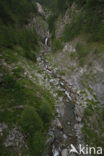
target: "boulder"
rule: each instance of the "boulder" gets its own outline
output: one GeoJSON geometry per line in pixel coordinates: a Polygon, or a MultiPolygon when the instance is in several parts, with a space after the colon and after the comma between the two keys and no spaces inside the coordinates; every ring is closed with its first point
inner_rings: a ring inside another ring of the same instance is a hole
{"type": "Polygon", "coordinates": [[[68,156],[68,150],[67,149],[63,149],[61,153],[62,156],[68,156]]]}

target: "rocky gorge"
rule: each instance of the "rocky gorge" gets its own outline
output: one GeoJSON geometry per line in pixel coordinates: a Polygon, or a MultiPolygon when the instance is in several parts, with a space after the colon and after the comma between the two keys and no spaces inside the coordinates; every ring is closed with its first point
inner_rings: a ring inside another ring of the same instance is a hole
{"type": "MultiPolygon", "coordinates": [[[[0,139],[1,155],[6,156],[8,152],[10,156],[64,156],[75,156],[79,155],[86,156],[84,155],[90,156],[94,154],[89,154],[79,153],[79,146],[103,147],[104,133],[104,79],[104,63],[103,65],[104,56],[103,52],[104,48],[103,44],[98,42],[90,42],[84,34],[79,34],[71,39],[68,38],[74,30],[75,26],[76,18],[80,19],[82,8],[79,9],[75,3],[66,7],[63,16],[62,14],[54,15],[55,13],[47,9],[37,2],[36,4],[37,10],[35,14],[33,12],[26,22],[24,27],[28,32],[24,38],[28,39],[23,43],[22,47],[17,44],[11,49],[12,44],[2,50],[1,47],[0,62],[1,71],[0,78],[0,85],[1,89],[0,96],[1,100],[0,104],[0,139]],[[28,43],[32,44],[31,47],[27,47],[28,43]],[[32,37],[34,36],[36,36],[36,41],[32,37]],[[72,32],[68,30],[69,28],[73,31],[72,32]],[[35,46],[35,50],[31,49],[35,46]]],[[[21,44],[21,36],[19,41],[21,44]]],[[[24,36],[26,32],[22,35],[24,36]]],[[[19,39],[17,38],[15,42],[19,39]]]]}

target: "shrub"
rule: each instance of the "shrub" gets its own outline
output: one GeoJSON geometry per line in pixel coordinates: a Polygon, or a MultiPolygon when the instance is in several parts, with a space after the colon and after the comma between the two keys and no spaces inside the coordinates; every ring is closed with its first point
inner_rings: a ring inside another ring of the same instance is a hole
{"type": "Polygon", "coordinates": [[[41,156],[45,149],[45,140],[46,142],[44,135],[39,131],[37,132],[36,132],[32,139],[32,146],[31,155],[41,156]]]}
{"type": "Polygon", "coordinates": [[[19,29],[17,30],[11,26],[7,26],[1,25],[0,28],[0,45],[1,47],[5,47],[11,49],[15,48],[13,47],[17,45],[17,46],[21,46],[23,48],[24,52],[24,56],[29,59],[33,61],[36,61],[36,53],[40,50],[37,48],[38,44],[38,37],[35,31],[33,32],[29,30],[24,29],[26,30],[19,29]]]}
{"type": "MultiPolygon", "coordinates": [[[[104,9],[104,4],[103,0],[84,0],[83,2],[80,0],[74,0],[72,1],[78,4],[78,7],[81,6],[81,11],[73,14],[75,15],[72,17],[71,18],[71,23],[66,25],[64,31],[63,35],[63,39],[65,42],[69,41],[75,37],[82,32],[83,33],[87,33],[90,41],[102,41],[104,38],[104,26],[103,19],[104,13],[103,15],[104,9]]],[[[69,1],[68,4],[70,4],[69,1]]]]}
{"type": "Polygon", "coordinates": [[[33,5],[32,1],[24,0],[19,1],[17,0],[3,0],[5,1],[0,1],[0,47],[5,48],[13,49],[15,46],[19,46],[22,47],[25,52],[24,51],[24,56],[32,60],[36,60],[36,52],[38,51],[37,46],[38,48],[38,37],[35,31],[32,31],[28,29],[26,29],[26,25],[28,22],[28,18],[30,18],[30,13],[37,13],[37,10],[35,4],[33,5]]]}
{"type": "Polygon", "coordinates": [[[89,49],[81,43],[77,43],[76,47],[78,59],[79,59],[79,62],[81,66],[84,64],[85,59],[89,52],[89,49]]]}
{"type": "Polygon", "coordinates": [[[79,15],[75,15],[72,17],[71,24],[67,24],[64,29],[63,36],[62,34],[62,39],[66,42],[70,41],[72,39],[79,34],[80,34],[81,30],[82,32],[81,27],[82,29],[83,14],[81,11],[80,13],[77,14],[79,15]]]}
{"type": "Polygon", "coordinates": [[[56,50],[61,50],[63,48],[63,44],[61,40],[59,39],[54,39],[52,43],[52,48],[53,52],[58,51],[56,50]]]}
{"type": "Polygon", "coordinates": [[[18,66],[18,67],[12,70],[16,78],[21,78],[24,72],[24,69],[20,66],[18,66]]]}
{"type": "Polygon", "coordinates": [[[42,129],[43,128],[43,124],[38,114],[35,110],[34,107],[31,107],[29,106],[25,108],[21,116],[20,123],[22,128],[24,132],[30,136],[33,136],[34,133],[42,129]]]}
{"type": "Polygon", "coordinates": [[[77,53],[79,58],[85,57],[88,53],[88,51],[87,51],[85,46],[81,43],[77,43],[76,47],[77,53]]]}
{"type": "Polygon", "coordinates": [[[57,19],[58,15],[57,17],[57,14],[52,14],[54,15],[50,15],[47,22],[48,22],[50,33],[51,31],[52,40],[55,36],[55,23],[57,19]]]}
{"type": "Polygon", "coordinates": [[[52,110],[51,106],[47,103],[43,103],[43,105],[42,103],[39,109],[39,112],[40,116],[44,122],[45,124],[49,122],[52,118],[52,110]]]}

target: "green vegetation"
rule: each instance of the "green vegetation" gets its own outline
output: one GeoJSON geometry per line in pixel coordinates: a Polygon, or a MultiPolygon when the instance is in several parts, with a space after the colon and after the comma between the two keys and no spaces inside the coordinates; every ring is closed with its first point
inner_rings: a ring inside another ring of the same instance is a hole
{"type": "Polygon", "coordinates": [[[62,49],[63,48],[63,44],[61,40],[59,39],[54,39],[52,43],[52,48],[53,52],[55,52],[62,49]]]}
{"type": "Polygon", "coordinates": [[[58,15],[56,14],[52,14],[54,15],[50,15],[47,21],[49,26],[49,30],[51,34],[53,40],[55,37],[55,23],[58,17],[58,15]]]}
{"type": "Polygon", "coordinates": [[[38,48],[38,37],[35,31],[36,30],[32,31],[28,29],[26,29],[26,24],[28,24],[28,19],[32,14],[36,14],[37,12],[35,5],[32,4],[32,2],[30,2],[27,0],[26,1],[24,0],[20,1],[16,0],[3,0],[5,1],[0,1],[0,48],[4,48],[13,49],[14,46],[19,46],[23,48],[24,50],[24,55],[29,59],[33,60],[33,58],[36,59],[36,54],[38,51],[37,46],[38,48]]]}
{"type": "Polygon", "coordinates": [[[85,62],[85,60],[90,51],[88,47],[84,46],[82,43],[78,42],[76,46],[77,54],[80,66],[81,64],[82,66],[85,62]]]}
{"type": "Polygon", "coordinates": [[[82,9],[78,13],[72,16],[71,23],[65,26],[65,29],[63,35],[63,40],[65,41],[69,41],[81,33],[84,33],[88,35],[88,41],[99,41],[104,42],[101,40],[104,40],[104,25],[103,21],[104,15],[104,1],[94,0],[87,0],[83,1],[83,2],[79,0],[76,1],[72,0],[74,1],[69,1],[70,3],[75,2],[77,6],[76,9],[82,9]]]}
{"type": "Polygon", "coordinates": [[[0,2],[0,123],[5,122],[9,127],[6,134],[1,138],[0,136],[0,156],[8,156],[6,155],[14,156],[18,156],[20,151],[23,156],[27,155],[34,156],[32,155],[41,156],[44,151],[47,137],[47,132],[51,121],[53,117],[54,107],[54,100],[51,94],[46,89],[39,85],[37,80],[35,76],[35,69],[32,69],[35,65],[36,56],[39,51],[39,43],[40,39],[36,33],[35,28],[32,30],[29,28],[27,26],[30,18],[36,15],[38,16],[35,4],[30,0],[20,0],[22,1],[14,0],[5,0],[0,2]],[[14,126],[18,127],[21,131],[26,137],[25,142],[28,147],[28,150],[24,147],[18,150],[11,147],[7,149],[4,145],[4,141],[7,135],[9,130],[13,128],[14,126]]]}
{"type": "MultiPolygon", "coordinates": [[[[47,90],[32,82],[27,76],[25,78],[24,73],[25,69],[24,68],[17,65],[16,68],[12,69],[12,73],[9,71],[8,66],[6,68],[2,63],[0,66],[1,71],[0,80],[0,123],[3,122],[7,123],[10,127],[12,127],[16,124],[20,127],[22,132],[27,136],[26,139],[26,145],[27,143],[29,148],[28,152],[31,156],[35,154],[41,155],[45,148],[46,135],[50,121],[53,117],[52,112],[53,114],[54,108],[54,102],[53,98],[47,90]],[[34,145],[37,145],[35,149],[34,145]]],[[[7,154],[8,150],[5,151],[5,149],[3,145],[1,154],[3,155],[3,153],[7,154]]],[[[25,152],[24,150],[23,154],[23,156],[25,152]]],[[[19,57],[18,55],[18,59],[20,59],[19,57]]],[[[12,156],[13,152],[11,152],[12,156]]],[[[16,156],[18,156],[18,152],[16,156]]],[[[24,57],[21,58],[24,59],[24,57]]]]}
{"type": "Polygon", "coordinates": [[[84,112],[83,125],[84,125],[82,129],[82,130],[86,144],[88,144],[92,146],[96,147],[100,146],[103,147],[103,141],[104,137],[103,134],[104,128],[103,124],[104,108],[102,108],[100,109],[98,105],[99,105],[99,103],[97,100],[96,102],[92,100],[89,100],[88,102],[88,106],[85,110],[84,112]]]}

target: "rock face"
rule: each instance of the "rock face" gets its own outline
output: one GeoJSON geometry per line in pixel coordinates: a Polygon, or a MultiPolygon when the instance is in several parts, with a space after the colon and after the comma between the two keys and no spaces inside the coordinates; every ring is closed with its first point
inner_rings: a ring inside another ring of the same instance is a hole
{"type": "Polygon", "coordinates": [[[42,14],[44,17],[45,13],[40,3],[36,2],[37,9],[41,16],[42,14]]]}
{"type": "Polygon", "coordinates": [[[56,33],[56,38],[60,38],[64,31],[64,29],[66,25],[71,23],[71,17],[73,16],[73,12],[74,13],[77,11],[76,6],[74,3],[69,10],[68,8],[64,16],[63,17],[63,18],[60,16],[57,21],[56,24],[56,28],[55,35],[56,33]]]}
{"type": "Polygon", "coordinates": [[[57,128],[62,129],[62,125],[58,118],[56,119],[57,127],[57,128]]]}
{"type": "Polygon", "coordinates": [[[35,16],[37,17],[33,17],[31,20],[30,22],[29,20],[29,23],[27,27],[31,29],[31,30],[35,30],[38,36],[44,41],[47,36],[48,32],[48,24],[44,21],[46,20],[42,20],[44,19],[40,16],[35,16]]]}
{"type": "Polygon", "coordinates": [[[68,156],[68,150],[66,149],[64,149],[61,154],[63,156],[68,156]]]}
{"type": "Polygon", "coordinates": [[[11,128],[7,125],[9,124],[4,123],[0,123],[0,135],[1,145],[7,148],[12,148],[10,149],[19,151],[19,156],[22,156],[22,149],[25,149],[26,152],[28,150],[28,146],[27,146],[25,141],[25,137],[22,133],[18,127],[14,126],[14,128],[9,129],[11,128]]]}
{"type": "Polygon", "coordinates": [[[48,28],[48,25],[46,21],[45,22],[46,17],[45,13],[41,5],[37,2],[36,4],[38,12],[38,15],[34,16],[36,15],[34,15],[30,18],[26,27],[29,29],[33,30],[31,31],[36,31],[37,34],[40,38],[43,43],[45,43],[45,38],[47,37],[49,40],[50,36],[48,28]]]}
{"type": "Polygon", "coordinates": [[[13,147],[19,149],[23,147],[24,145],[26,147],[25,143],[24,139],[25,140],[23,135],[18,128],[14,128],[10,130],[9,133],[6,138],[4,142],[5,147],[13,147]]]}

